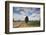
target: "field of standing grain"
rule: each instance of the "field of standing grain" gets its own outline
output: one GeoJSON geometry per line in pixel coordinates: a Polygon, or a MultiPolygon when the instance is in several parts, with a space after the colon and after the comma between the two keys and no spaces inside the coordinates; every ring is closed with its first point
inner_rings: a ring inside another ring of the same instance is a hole
{"type": "Polygon", "coordinates": [[[17,28],[24,27],[28,27],[28,25],[24,22],[13,22],[13,28],[17,28]]]}
{"type": "Polygon", "coordinates": [[[40,22],[39,21],[35,21],[31,22],[33,21],[26,23],[24,21],[22,22],[23,21],[17,22],[18,21],[15,22],[14,20],[13,24],[13,28],[18,28],[29,27],[39,27],[40,26],[40,22]]]}

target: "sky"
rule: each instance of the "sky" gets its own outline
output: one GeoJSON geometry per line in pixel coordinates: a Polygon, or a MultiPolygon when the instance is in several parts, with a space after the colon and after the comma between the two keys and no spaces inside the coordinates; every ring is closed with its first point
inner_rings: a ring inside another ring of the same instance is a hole
{"type": "Polygon", "coordinates": [[[13,7],[13,19],[16,20],[23,20],[21,21],[25,20],[25,17],[28,16],[29,20],[40,20],[40,8],[36,8],[32,7],[34,8],[28,7],[13,7]]]}

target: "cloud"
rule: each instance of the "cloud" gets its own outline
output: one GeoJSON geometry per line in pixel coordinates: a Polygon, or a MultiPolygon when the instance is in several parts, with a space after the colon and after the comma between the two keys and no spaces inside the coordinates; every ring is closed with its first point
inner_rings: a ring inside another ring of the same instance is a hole
{"type": "Polygon", "coordinates": [[[40,9],[38,8],[32,8],[24,7],[26,8],[20,7],[17,7],[13,8],[13,14],[14,12],[13,16],[14,20],[24,20],[27,15],[29,18],[29,20],[39,20],[40,18],[40,9]]]}
{"type": "Polygon", "coordinates": [[[24,21],[24,20],[26,16],[17,14],[14,14],[13,19],[16,20],[20,20],[24,21]]]}
{"type": "Polygon", "coordinates": [[[20,11],[21,15],[25,15],[25,12],[24,11],[20,11]]]}
{"type": "MultiPolygon", "coordinates": [[[[31,14],[33,15],[29,16],[28,15],[29,21],[32,20],[40,20],[40,14],[31,14]]],[[[14,20],[25,20],[25,17],[27,16],[16,14],[14,16],[14,20]]]]}
{"type": "Polygon", "coordinates": [[[29,20],[40,20],[40,14],[31,14],[33,15],[29,16],[29,20]]]}

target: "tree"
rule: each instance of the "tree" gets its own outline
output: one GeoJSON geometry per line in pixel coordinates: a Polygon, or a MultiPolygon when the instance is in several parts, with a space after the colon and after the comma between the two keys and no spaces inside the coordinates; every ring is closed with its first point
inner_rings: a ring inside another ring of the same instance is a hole
{"type": "Polygon", "coordinates": [[[29,19],[28,20],[28,16],[25,17],[25,22],[28,23],[29,19]]]}

